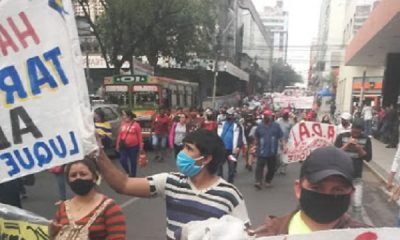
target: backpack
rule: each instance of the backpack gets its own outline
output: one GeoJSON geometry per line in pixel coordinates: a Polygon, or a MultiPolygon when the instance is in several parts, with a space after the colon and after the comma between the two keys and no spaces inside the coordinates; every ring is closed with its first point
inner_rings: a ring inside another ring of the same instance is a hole
{"type": "Polygon", "coordinates": [[[89,240],[89,228],[94,222],[97,218],[111,202],[113,200],[109,199],[108,199],[102,203],[91,217],[88,222],[84,225],[77,225],[72,217],[71,218],[70,211],[70,201],[65,201],[66,214],[69,221],[69,224],[62,227],[55,238],[55,240],[89,240]]]}

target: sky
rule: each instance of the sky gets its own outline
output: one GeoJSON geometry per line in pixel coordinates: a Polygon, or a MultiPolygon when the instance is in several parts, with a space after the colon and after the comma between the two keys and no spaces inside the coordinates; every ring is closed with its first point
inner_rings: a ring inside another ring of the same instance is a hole
{"type": "MultiPolygon", "coordinates": [[[[289,17],[288,63],[306,79],[308,74],[309,64],[310,46],[312,42],[317,36],[319,19],[319,15],[321,3],[322,0],[284,0],[284,9],[288,11],[289,17]]],[[[252,0],[258,10],[261,12],[264,6],[274,6],[277,0],[252,0]]]]}

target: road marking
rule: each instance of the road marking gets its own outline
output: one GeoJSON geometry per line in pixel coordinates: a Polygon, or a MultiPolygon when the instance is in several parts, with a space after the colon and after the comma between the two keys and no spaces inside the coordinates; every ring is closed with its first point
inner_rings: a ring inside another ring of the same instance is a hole
{"type": "Polygon", "coordinates": [[[128,200],[121,204],[121,208],[123,209],[128,206],[139,200],[141,198],[137,198],[136,197],[132,198],[128,200]]]}

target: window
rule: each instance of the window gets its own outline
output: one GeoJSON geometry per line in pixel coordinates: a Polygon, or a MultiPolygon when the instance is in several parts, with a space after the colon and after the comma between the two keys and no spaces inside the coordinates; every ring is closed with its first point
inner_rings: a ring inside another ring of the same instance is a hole
{"type": "Polygon", "coordinates": [[[118,118],[118,114],[115,112],[109,107],[101,107],[101,109],[104,113],[105,117],[105,121],[110,121],[114,120],[118,118]]]}
{"type": "Polygon", "coordinates": [[[134,94],[133,92],[134,108],[141,108],[154,107],[158,106],[158,101],[159,99],[158,92],[135,92],[134,94]]]}

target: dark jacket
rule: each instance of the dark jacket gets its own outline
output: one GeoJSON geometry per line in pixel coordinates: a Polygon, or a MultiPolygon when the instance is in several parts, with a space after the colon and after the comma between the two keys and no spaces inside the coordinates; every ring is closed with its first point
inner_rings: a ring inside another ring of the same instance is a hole
{"type": "Polygon", "coordinates": [[[11,205],[17,207],[22,208],[20,196],[20,192],[23,184],[21,178],[2,183],[0,185],[0,203],[11,205]]]}
{"type": "MultiPolygon", "coordinates": [[[[282,235],[287,235],[288,233],[290,221],[297,211],[297,210],[288,215],[281,217],[267,217],[265,224],[255,229],[256,237],[273,236],[282,235]]],[[[332,229],[356,228],[360,228],[371,227],[367,225],[359,222],[351,218],[348,214],[344,214],[340,219],[336,226],[332,229]]]]}
{"type": "MultiPolygon", "coordinates": [[[[353,161],[354,173],[354,177],[357,178],[362,178],[363,160],[364,160],[368,162],[371,161],[372,157],[372,146],[370,138],[364,134],[360,134],[362,135],[357,139],[359,144],[363,147],[364,151],[368,154],[364,155],[366,156],[360,157],[355,148],[350,146],[350,148],[344,151],[351,157],[353,161]]],[[[336,147],[341,148],[351,139],[351,133],[347,132],[341,134],[336,138],[335,145],[336,147]]]]}

